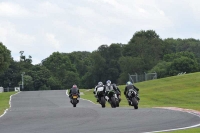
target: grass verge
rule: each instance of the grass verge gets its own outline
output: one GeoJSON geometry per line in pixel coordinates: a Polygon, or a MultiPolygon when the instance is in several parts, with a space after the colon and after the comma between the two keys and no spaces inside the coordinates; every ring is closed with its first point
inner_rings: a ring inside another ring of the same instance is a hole
{"type": "MultiPolygon", "coordinates": [[[[169,132],[171,133],[200,133],[200,128],[193,128],[191,129],[180,130],[174,131],[169,132]]],[[[165,133],[170,133],[168,132],[162,132],[165,133]]]]}
{"type": "MultiPolygon", "coordinates": [[[[140,99],[139,107],[145,108],[154,107],[177,107],[189,109],[192,109],[200,111],[200,105],[199,107],[200,99],[200,72],[196,73],[194,73],[177,76],[153,80],[149,81],[141,82],[135,84],[140,90],[140,99]]],[[[86,90],[81,88],[81,92],[85,93],[81,97],[92,101],[96,103],[96,99],[94,97],[93,93],[93,89],[86,90]]],[[[123,94],[123,93],[125,86],[126,85],[124,85],[119,86],[119,87],[122,93],[121,97],[122,99],[121,103],[120,104],[121,107],[128,106],[128,104],[123,94]]]]}
{"type": "MultiPolygon", "coordinates": [[[[176,107],[188,109],[192,109],[200,111],[200,72],[196,73],[194,73],[171,77],[147,81],[134,84],[140,89],[140,100],[139,107],[145,108],[156,107],[176,107]]],[[[94,97],[93,93],[93,89],[89,89],[89,90],[82,89],[81,91],[85,94],[80,97],[93,101],[95,103],[96,103],[96,99],[94,97]]],[[[200,133],[200,127],[199,128],[185,129],[187,130],[170,131],[173,133],[200,133]]],[[[126,85],[124,85],[119,86],[119,87],[122,93],[121,97],[122,99],[120,106],[121,107],[129,106],[123,94],[125,86],[126,85]]],[[[111,106],[109,105],[105,105],[109,107],[111,106]]]]}
{"type": "Polygon", "coordinates": [[[10,96],[16,93],[17,92],[2,92],[4,93],[0,93],[0,115],[2,115],[6,109],[7,109],[11,106],[9,104],[10,96]]]}

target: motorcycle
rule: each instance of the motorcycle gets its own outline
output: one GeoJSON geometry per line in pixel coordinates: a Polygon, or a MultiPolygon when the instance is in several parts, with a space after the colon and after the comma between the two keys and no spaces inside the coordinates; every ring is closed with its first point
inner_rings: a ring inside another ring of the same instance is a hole
{"type": "Polygon", "coordinates": [[[101,104],[102,108],[105,108],[106,101],[105,100],[105,93],[102,91],[98,91],[97,94],[98,102],[101,104]]]}
{"type": "Polygon", "coordinates": [[[74,108],[75,106],[76,108],[76,106],[79,102],[78,98],[78,94],[72,94],[72,97],[71,102],[74,108]]]}
{"type": "Polygon", "coordinates": [[[138,109],[138,102],[139,102],[137,98],[137,94],[136,90],[132,89],[130,89],[128,93],[128,99],[130,103],[131,106],[134,106],[135,109],[138,109]]]}
{"type": "Polygon", "coordinates": [[[114,90],[110,90],[108,93],[108,99],[109,97],[108,101],[110,104],[112,108],[116,108],[117,106],[117,101],[118,99],[115,91],[114,90]]]}

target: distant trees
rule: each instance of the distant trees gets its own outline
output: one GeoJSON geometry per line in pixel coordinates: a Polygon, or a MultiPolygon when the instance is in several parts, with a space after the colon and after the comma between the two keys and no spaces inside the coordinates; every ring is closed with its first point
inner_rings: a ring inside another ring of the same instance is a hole
{"type": "Polygon", "coordinates": [[[11,60],[11,55],[10,50],[7,49],[6,46],[2,45],[4,44],[0,42],[0,74],[5,71],[7,71],[5,70],[9,67],[11,60]]]}
{"type": "Polygon", "coordinates": [[[93,88],[100,80],[104,83],[108,80],[112,80],[112,83],[123,84],[128,80],[128,73],[132,74],[137,73],[152,72],[156,72],[159,78],[175,75],[181,72],[187,72],[187,73],[200,71],[200,41],[192,38],[186,39],[172,39],[174,38],[161,39],[157,33],[153,30],[148,30],[146,31],[142,30],[137,32],[136,32],[127,44],[113,43],[110,45],[104,44],[98,47],[98,49],[92,52],[82,51],[76,51],[69,53],[65,53],[55,52],[41,62],[41,64],[36,65],[32,65],[32,58],[30,55],[27,57],[23,55],[24,51],[20,51],[20,61],[13,61],[11,57],[10,52],[1,42],[0,45],[0,86],[7,87],[10,83],[12,87],[21,85],[21,76],[22,72],[25,72],[24,79],[24,90],[30,91],[31,90],[51,90],[66,89],[70,88],[73,84],[77,84],[79,88],[93,88]]]}

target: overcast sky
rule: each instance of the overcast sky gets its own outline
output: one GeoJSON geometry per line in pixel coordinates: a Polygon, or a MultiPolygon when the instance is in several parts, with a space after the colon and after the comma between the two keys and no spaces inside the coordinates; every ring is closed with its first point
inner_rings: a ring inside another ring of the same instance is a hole
{"type": "Polygon", "coordinates": [[[61,52],[70,53],[74,51],[89,51],[91,52],[97,49],[101,44],[122,43],[126,45],[136,31],[153,29],[163,39],[172,37],[175,38],[191,38],[200,39],[200,0],[0,0],[0,40],[11,52],[12,56],[15,60],[19,60],[19,51],[24,51],[25,56],[31,55],[33,60],[33,64],[39,63],[44,59],[50,56],[54,52],[58,51],[61,52]]]}

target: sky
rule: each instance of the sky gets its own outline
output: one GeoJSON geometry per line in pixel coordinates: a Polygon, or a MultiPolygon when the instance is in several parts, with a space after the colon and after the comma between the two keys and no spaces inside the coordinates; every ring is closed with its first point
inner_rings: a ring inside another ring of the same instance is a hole
{"type": "Polygon", "coordinates": [[[9,49],[14,60],[19,61],[20,51],[24,51],[24,55],[27,56],[31,55],[33,60],[32,64],[38,64],[44,59],[49,57],[54,52],[70,53],[76,51],[87,51],[91,52],[98,49],[99,46],[105,44],[109,45],[112,43],[118,43],[127,44],[134,34],[136,32],[142,30],[154,30],[162,39],[171,38],[191,38],[200,39],[200,0],[0,0],[0,41],[9,49]]]}

